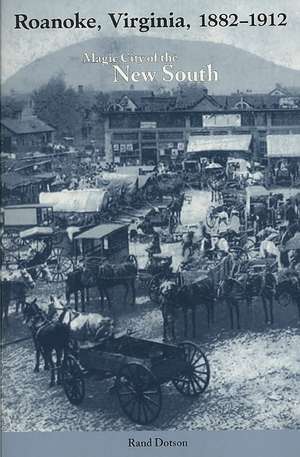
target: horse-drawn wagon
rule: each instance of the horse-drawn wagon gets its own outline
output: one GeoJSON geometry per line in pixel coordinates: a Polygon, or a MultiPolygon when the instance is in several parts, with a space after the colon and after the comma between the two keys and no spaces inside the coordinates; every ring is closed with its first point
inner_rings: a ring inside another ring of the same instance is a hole
{"type": "Polygon", "coordinates": [[[8,270],[15,269],[24,268],[30,272],[36,279],[44,279],[56,282],[64,281],[68,273],[74,270],[74,263],[72,257],[66,254],[64,250],[57,242],[57,234],[52,227],[37,227],[39,226],[21,231],[19,235],[23,245],[19,247],[18,251],[8,255],[4,262],[8,270]],[[48,275],[45,274],[47,269],[48,275]]]}
{"type": "Polygon", "coordinates": [[[100,380],[115,378],[113,389],[116,393],[122,410],[133,422],[143,425],[147,425],[153,422],[160,414],[162,403],[162,397],[161,384],[172,382],[176,389],[183,395],[190,397],[196,397],[203,393],[209,384],[210,376],[210,370],[208,361],[204,353],[194,343],[186,342],[176,345],[157,342],[132,337],[129,333],[118,337],[112,336],[99,343],[82,346],[79,350],[77,356],[69,354],[64,361],[62,369],[63,388],[67,397],[72,404],[78,405],[83,401],[85,394],[85,378],[94,375],[100,380]]]}
{"type": "Polygon", "coordinates": [[[90,261],[94,260],[98,260],[99,264],[105,260],[114,263],[120,262],[129,257],[128,225],[129,224],[120,224],[112,223],[110,224],[100,224],[83,231],[79,234],[74,236],[75,250],[75,254],[76,258],[82,257],[86,264],[90,261]]]}
{"type": "Polygon", "coordinates": [[[110,306],[110,301],[107,290],[118,285],[122,285],[126,287],[125,302],[130,287],[132,289],[133,301],[135,304],[135,281],[137,273],[137,261],[135,256],[129,254],[128,228],[129,224],[121,224],[113,223],[109,224],[100,224],[84,231],[74,236],[75,262],[81,266],[68,276],[66,284],[66,298],[69,300],[72,293],[75,297],[75,307],[77,310],[78,302],[78,292],[81,291],[82,309],[84,309],[85,303],[85,291],[87,302],[89,302],[89,289],[95,287],[100,291],[102,308],[104,305],[104,297],[105,295],[110,306]]]}
{"type": "Polygon", "coordinates": [[[1,246],[4,251],[16,251],[24,244],[19,236],[21,231],[37,226],[49,227],[53,222],[53,209],[51,205],[45,204],[26,204],[22,205],[14,205],[3,207],[3,232],[1,238],[1,246]]]}

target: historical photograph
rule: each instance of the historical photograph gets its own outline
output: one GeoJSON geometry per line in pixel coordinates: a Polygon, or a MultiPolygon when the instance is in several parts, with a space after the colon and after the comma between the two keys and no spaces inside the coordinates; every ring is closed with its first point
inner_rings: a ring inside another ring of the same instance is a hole
{"type": "Polygon", "coordinates": [[[300,331],[300,64],[296,40],[292,41],[288,54],[275,31],[277,25],[285,26],[286,17],[239,12],[239,30],[218,32],[225,18],[195,10],[195,1],[189,14],[171,8],[169,0],[163,8],[145,7],[130,13],[110,13],[105,20],[95,6],[79,13],[62,7],[52,16],[48,5],[42,14],[33,0],[31,9],[6,8],[15,30],[6,36],[8,55],[13,48],[17,58],[5,58],[1,98],[1,232],[2,420],[4,432],[53,431],[295,430],[300,428],[300,331]],[[272,19],[274,40],[265,40],[265,24],[272,19]],[[244,36],[247,18],[253,39],[244,36]],[[199,31],[190,20],[194,11],[199,31]]]}

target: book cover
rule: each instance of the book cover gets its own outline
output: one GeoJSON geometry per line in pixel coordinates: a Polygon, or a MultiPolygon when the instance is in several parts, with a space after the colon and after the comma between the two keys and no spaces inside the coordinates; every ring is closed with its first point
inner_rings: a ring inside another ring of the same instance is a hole
{"type": "Polygon", "coordinates": [[[300,5],[290,0],[194,1],[73,1],[3,0],[1,7],[1,423],[2,457],[42,456],[49,457],[149,456],[212,457],[293,457],[299,454],[300,398],[300,38],[300,5]]]}

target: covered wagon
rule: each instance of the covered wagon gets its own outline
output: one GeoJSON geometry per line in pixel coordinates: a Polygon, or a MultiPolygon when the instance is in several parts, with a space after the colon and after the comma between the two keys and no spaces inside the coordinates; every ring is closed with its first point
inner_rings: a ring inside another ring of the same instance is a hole
{"type": "Polygon", "coordinates": [[[118,173],[103,173],[96,177],[96,185],[98,189],[105,190],[108,194],[111,201],[118,205],[121,204],[129,204],[133,202],[136,196],[138,189],[138,177],[133,175],[125,175],[118,173]]]}
{"type": "Polygon", "coordinates": [[[109,197],[107,191],[103,189],[88,189],[84,190],[66,190],[58,192],[41,193],[39,197],[40,203],[50,205],[53,207],[53,211],[57,213],[96,213],[107,209],[109,201],[109,197]]]}

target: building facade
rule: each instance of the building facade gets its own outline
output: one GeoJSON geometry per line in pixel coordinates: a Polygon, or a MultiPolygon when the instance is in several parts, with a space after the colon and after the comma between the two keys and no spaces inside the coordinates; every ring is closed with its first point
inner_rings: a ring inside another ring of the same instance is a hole
{"type": "Polygon", "coordinates": [[[1,152],[19,154],[30,152],[41,151],[48,144],[54,142],[54,137],[55,129],[31,114],[22,114],[21,119],[7,118],[1,119],[1,152]]]}
{"type": "MultiPolygon", "coordinates": [[[[255,161],[267,157],[267,137],[274,134],[291,135],[300,133],[300,96],[278,86],[268,94],[238,93],[226,96],[211,96],[204,90],[200,97],[170,96],[156,96],[152,93],[142,94],[137,91],[118,93],[119,99],[111,104],[104,113],[105,151],[107,161],[121,164],[136,165],[151,165],[161,161],[167,161],[179,159],[186,157],[189,143],[193,136],[219,136],[223,138],[226,136],[251,135],[251,156],[255,161]]],[[[215,152],[222,152],[222,144],[220,150],[215,152]]]]}

